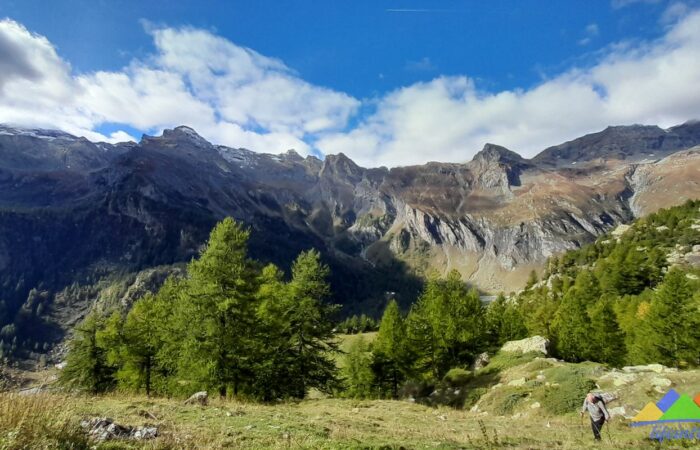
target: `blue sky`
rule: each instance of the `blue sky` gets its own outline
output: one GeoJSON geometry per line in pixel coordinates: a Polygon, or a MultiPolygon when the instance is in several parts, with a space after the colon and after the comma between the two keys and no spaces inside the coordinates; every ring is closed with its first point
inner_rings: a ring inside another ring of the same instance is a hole
{"type": "Polygon", "coordinates": [[[626,65],[641,87],[672,85],[692,90],[698,81],[690,60],[699,54],[695,35],[696,3],[659,0],[539,1],[521,0],[487,2],[459,0],[403,1],[358,0],[236,1],[0,1],[0,18],[5,17],[6,54],[25,56],[6,60],[17,67],[8,72],[0,100],[0,121],[30,126],[54,126],[98,140],[139,139],[141,132],[156,133],[179,122],[190,124],[211,141],[277,153],[294,146],[303,153],[332,153],[343,151],[366,165],[420,163],[429,160],[468,160],[486,141],[496,140],[526,155],[609,124],[642,122],[668,125],[700,116],[700,101],[678,92],[677,103],[658,92],[639,106],[622,85],[626,65]],[[47,100],[33,106],[17,94],[21,88],[34,95],[47,89],[47,100]],[[662,75],[660,69],[674,63],[683,68],[683,75],[662,75]],[[655,72],[664,79],[640,78],[640,72],[655,72]],[[31,114],[31,108],[44,108],[45,115],[31,114]],[[678,50],[672,61],[661,59],[678,50]],[[16,85],[13,96],[7,88],[16,85]]]}

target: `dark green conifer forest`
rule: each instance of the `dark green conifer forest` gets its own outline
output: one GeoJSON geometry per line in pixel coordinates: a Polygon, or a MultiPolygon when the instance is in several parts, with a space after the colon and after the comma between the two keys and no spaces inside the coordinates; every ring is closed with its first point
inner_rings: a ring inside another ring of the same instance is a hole
{"type": "Polygon", "coordinates": [[[694,245],[700,245],[700,200],[642,218],[623,234],[601,236],[595,243],[550,259],[541,278],[533,273],[524,290],[511,296],[500,295],[488,305],[483,304],[477,291],[466,286],[458,272],[428,279],[419,300],[406,312],[390,299],[379,322],[366,316],[355,316],[338,323],[337,308],[333,303],[328,268],[314,249],[300,254],[293,265],[289,279],[274,265],[263,266],[247,256],[248,229],[229,218],[216,225],[203,252],[188,265],[186,277],[170,278],[157,293],[144,295],[129,310],[117,310],[108,315],[95,309],[76,330],[62,379],[65,384],[96,393],[117,389],[156,395],[187,395],[200,390],[265,401],[306,397],[312,389],[340,396],[363,398],[398,398],[406,392],[406,385],[443,383],[468,374],[467,370],[481,352],[498,350],[505,342],[539,334],[549,339],[552,355],[570,362],[591,360],[617,367],[627,364],[657,363],[682,368],[700,366],[700,272],[677,258],[694,245]],[[373,341],[358,337],[344,354],[338,347],[337,333],[360,333],[377,330],[373,341]]]}

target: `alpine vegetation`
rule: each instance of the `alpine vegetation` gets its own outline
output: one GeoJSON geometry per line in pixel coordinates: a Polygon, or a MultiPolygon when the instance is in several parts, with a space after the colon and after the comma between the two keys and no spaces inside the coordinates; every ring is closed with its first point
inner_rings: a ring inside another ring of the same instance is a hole
{"type": "Polygon", "coordinates": [[[333,355],[337,350],[331,317],[336,307],[327,303],[329,286],[326,280],[330,270],[320,261],[319,253],[313,250],[299,254],[292,267],[289,281],[275,265],[262,266],[247,256],[248,229],[228,217],[214,228],[202,253],[188,265],[186,278],[169,278],[157,293],[144,295],[127,311],[117,310],[107,317],[95,309],[75,331],[65,369],[60,375],[64,384],[96,393],[116,389],[162,395],[187,394],[202,390],[217,392],[221,396],[239,396],[265,400],[289,397],[304,398],[311,388],[329,392],[339,383],[333,355]]]}

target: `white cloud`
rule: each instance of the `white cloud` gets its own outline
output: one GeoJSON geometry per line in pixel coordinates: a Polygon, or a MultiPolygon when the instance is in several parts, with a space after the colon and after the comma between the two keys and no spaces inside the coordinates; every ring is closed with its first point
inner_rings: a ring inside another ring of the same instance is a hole
{"type": "Polygon", "coordinates": [[[668,6],[663,13],[661,17],[661,24],[672,24],[676,22],[684,17],[691,11],[691,7],[686,3],[678,1],[675,1],[668,6]]]}
{"type": "Polygon", "coordinates": [[[157,52],[144,60],[136,60],[120,71],[73,75],[70,66],[60,58],[49,41],[11,20],[2,20],[0,28],[0,122],[32,126],[54,127],[95,140],[116,141],[130,136],[124,131],[105,136],[94,131],[103,123],[123,124],[139,130],[158,130],[183,124],[192,126],[208,139],[231,146],[249,146],[258,151],[278,152],[292,147],[303,153],[311,150],[305,141],[313,133],[342,129],[360,104],[351,96],[307,83],[281,62],[236,45],[209,32],[190,28],[150,28],[157,52]]]}
{"type": "MultiPolygon", "coordinates": [[[[653,42],[611,45],[594,66],[570,69],[531,88],[493,92],[483,91],[469,76],[440,76],[430,81],[413,84],[362,102],[347,94],[307,83],[279,59],[267,57],[201,29],[147,27],[155,42],[155,52],[117,71],[75,74],[47,39],[10,20],[0,21],[0,123],[57,128],[95,140],[117,141],[134,138],[118,128],[107,137],[97,132],[102,124],[123,124],[125,128],[154,132],[186,123],[212,142],[276,153],[295,147],[302,154],[318,150],[325,154],[343,152],[365,166],[419,164],[430,160],[467,161],[487,142],[502,144],[529,157],[547,147],[614,124],[646,123],[670,126],[700,115],[700,11],[685,10],[667,25],[666,35],[653,42]]],[[[590,37],[600,33],[595,23],[583,29],[590,37]]]]}
{"type": "Polygon", "coordinates": [[[591,68],[572,69],[529,90],[516,90],[493,93],[480,91],[471,79],[464,77],[440,77],[428,83],[421,83],[397,90],[380,99],[375,112],[349,133],[331,133],[320,139],[316,145],[325,153],[343,152],[366,165],[401,165],[422,163],[430,160],[453,161],[468,161],[487,141],[504,145],[526,156],[533,156],[546,147],[616,124],[646,123],[670,126],[692,118],[700,118],[700,38],[700,12],[693,12],[673,26],[661,40],[632,47],[622,45],[612,46],[607,55],[591,68]]]}

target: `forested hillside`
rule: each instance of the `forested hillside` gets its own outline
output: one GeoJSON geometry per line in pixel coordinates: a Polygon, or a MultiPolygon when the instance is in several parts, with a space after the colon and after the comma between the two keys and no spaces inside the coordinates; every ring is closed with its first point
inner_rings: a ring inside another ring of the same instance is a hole
{"type": "Polygon", "coordinates": [[[541,282],[533,279],[516,298],[529,333],[543,335],[550,339],[558,356],[570,361],[590,360],[616,365],[654,362],[674,367],[696,366],[700,361],[700,284],[698,280],[700,256],[700,201],[696,200],[677,207],[661,210],[637,221],[630,227],[622,226],[591,244],[550,259],[541,282]]]}
{"type": "Polygon", "coordinates": [[[329,299],[328,270],[315,251],[302,253],[294,264],[289,282],[278,268],[248,259],[246,249],[249,233],[230,218],[216,226],[202,255],[188,265],[186,277],[171,277],[156,295],[146,294],[129,311],[119,307],[112,313],[96,309],[77,330],[62,378],[68,382],[97,393],[117,387],[147,393],[174,394],[206,389],[229,395],[269,399],[289,397],[304,398],[312,387],[344,397],[418,397],[436,386],[463,382],[470,377],[469,368],[481,352],[497,350],[506,341],[540,334],[551,340],[550,351],[559,358],[573,362],[590,360],[618,367],[624,364],[659,363],[679,369],[699,365],[700,321],[700,270],[696,267],[700,237],[700,201],[689,201],[685,205],[656,213],[600,238],[596,243],[551,259],[541,282],[534,273],[524,291],[507,299],[503,294],[487,306],[482,303],[476,290],[468,288],[457,272],[428,280],[419,300],[404,314],[395,300],[388,303],[373,343],[355,338],[337,368],[336,332],[366,331],[374,326],[359,317],[336,326],[329,299]]]}

